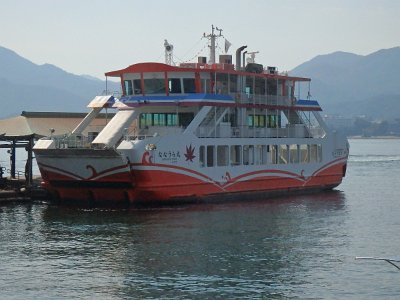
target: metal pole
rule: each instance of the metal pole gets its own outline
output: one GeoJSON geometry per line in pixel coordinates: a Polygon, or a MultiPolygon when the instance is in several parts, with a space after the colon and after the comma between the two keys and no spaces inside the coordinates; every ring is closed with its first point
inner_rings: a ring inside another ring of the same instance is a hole
{"type": "Polygon", "coordinates": [[[15,179],[16,167],[15,169],[16,153],[16,141],[14,140],[12,141],[11,152],[10,160],[11,168],[11,178],[15,179]]]}
{"type": "Polygon", "coordinates": [[[27,147],[28,156],[27,161],[27,167],[25,177],[26,175],[26,182],[27,186],[31,186],[32,184],[33,175],[32,172],[32,163],[33,157],[32,153],[33,143],[33,137],[31,137],[28,142],[27,147]]]}

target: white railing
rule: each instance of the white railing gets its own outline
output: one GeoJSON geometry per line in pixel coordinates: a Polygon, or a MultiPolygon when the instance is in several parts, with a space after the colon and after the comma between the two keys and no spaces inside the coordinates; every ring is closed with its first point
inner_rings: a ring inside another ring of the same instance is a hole
{"type": "Polygon", "coordinates": [[[75,148],[91,148],[91,142],[88,138],[88,137],[80,135],[64,135],[62,136],[53,136],[45,138],[43,139],[52,140],[54,141],[54,147],[58,149],[75,148]]]}
{"type": "Polygon", "coordinates": [[[266,105],[277,106],[275,105],[284,106],[290,106],[294,104],[291,97],[287,96],[271,95],[259,95],[255,94],[239,93],[230,93],[229,95],[238,103],[243,104],[266,105]]]}
{"type": "MultiPolygon", "coordinates": [[[[322,133],[320,129],[315,129],[312,131],[308,130],[304,124],[293,124],[283,128],[275,128],[240,126],[224,128],[217,128],[217,135],[210,137],[224,138],[301,138],[322,137],[322,133]]],[[[205,138],[209,137],[209,132],[215,128],[213,127],[211,128],[207,126],[200,126],[196,131],[196,135],[200,138],[205,138]]]]}

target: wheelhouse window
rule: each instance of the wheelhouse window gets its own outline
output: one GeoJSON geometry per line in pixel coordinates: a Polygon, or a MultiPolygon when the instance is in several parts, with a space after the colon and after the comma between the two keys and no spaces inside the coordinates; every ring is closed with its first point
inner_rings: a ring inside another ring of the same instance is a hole
{"type": "Polygon", "coordinates": [[[254,76],[246,76],[246,80],[245,83],[246,81],[245,91],[248,96],[250,96],[254,94],[254,76]]]}
{"type": "Polygon", "coordinates": [[[135,79],[134,81],[133,79],[133,84],[134,94],[137,95],[142,94],[141,81],[140,79],[135,79]]]}
{"type": "Polygon", "coordinates": [[[174,94],[182,93],[181,82],[180,78],[169,78],[168,81],[168,85],[169,93],[174,94]]]}
{"type": "Polygon", "coordinates": [[[229,77],[230,92],[232,93],[236,93],[239,92],[238,89],[237,85],[238,77],[236,74],[230,74],[229,77]]]}
{"type": "Polygon", "coordinates": [[[267,79],[267,91],[268,95],[277,95],[277,89],[278,91],[277,84],[278,84],[276,79],[267,79]]]}
{"type": "Polygon", "coordinates": [[[165,94],[165,84],[164,79],[144,79],[144,86],[145,94],[165,94]]]}
{"type": "Polygon", "coordinates": [[[194,93],[196,92],[195,85],[195,79],[193,78],[183,78],[184,93],[194,93]]]}
{"type": "Polygon", "coordinates": [[[228,74],[224,73],[217,73],[216,76],[216,93],[219,94],[227,94],[228,92],[228,74]]]}
{"type": "Polygon", "coordinates": [[[255,77],[255,94],[260,95],[265,95],[265,79],[261,77],[255,77]]]}
{"type": "Polygon", "coordinates": [[[204,93],[211,93],[211,83],[210,79],[201,79],[201,92],[204,93]]]}
{"type": "Polygon", "coordinates": [[[130,80],[124,80],[124,94],[127,95],[132,95],[133,93],[133,88],[132,81],[130,80]]]}

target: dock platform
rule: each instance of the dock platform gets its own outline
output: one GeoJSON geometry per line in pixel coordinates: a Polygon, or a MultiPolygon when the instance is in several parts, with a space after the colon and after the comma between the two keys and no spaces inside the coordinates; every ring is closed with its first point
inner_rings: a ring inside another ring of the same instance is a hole
{"type": "Polygon", "coordinates": [[[46,191],[40,187],[41,178],[37,176],[33,179],[33,183],[31,187],[26,187],[26,183],[25,179],[21,180],[15,179],[8,179],[5,185],[0,188],[0,205],[2,204],[16,202],[31,202],[38,199],[42,199],[46,197],[46,191]]]}

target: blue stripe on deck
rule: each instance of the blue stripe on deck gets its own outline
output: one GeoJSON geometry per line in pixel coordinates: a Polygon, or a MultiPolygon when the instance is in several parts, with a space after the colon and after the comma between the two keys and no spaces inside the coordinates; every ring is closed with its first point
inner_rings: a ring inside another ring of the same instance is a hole
{"type": "Polygon", "coordinates": [[[305,100],[299,99],[298,101],[297,99],[296,106],[318,106],[318,107],[320,106],[318,102],[319,101],[313,100],[305,100]]]}
{"type": "Polygon", "coordinates": [[[233,102],[232,97],[228,95],[212,94],[199,94],[195,94],[177,95],[164,96],[164,95],[160,96],[156,95],[148,96],[125,96],[121,97],[120,101],[125,102],[133,102],[135,101],[140,102],[145,101],[152,102],[152,101],[156,102],[160,101],[164,102],[187,101],[192,101],[194,102],[204,100],[213,100],[220,101],[233,102]]]}

